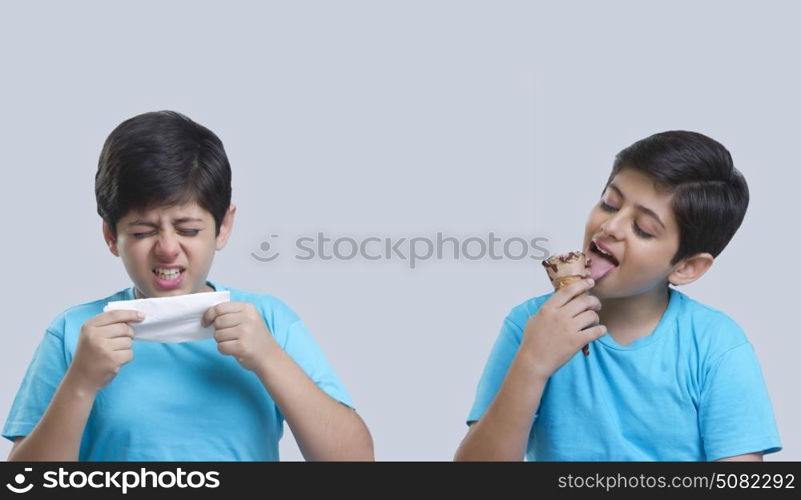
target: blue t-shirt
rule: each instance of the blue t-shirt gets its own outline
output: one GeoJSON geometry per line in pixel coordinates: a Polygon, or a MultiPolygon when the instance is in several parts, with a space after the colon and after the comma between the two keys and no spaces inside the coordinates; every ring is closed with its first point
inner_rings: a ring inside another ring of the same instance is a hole
{"type": "MultiPolygon", "coordinates": [[[[256,461],[279,460],[278,442],[283,432],[283,416],[256,374],[241,367],[234,357],[219,354],[214,338],[199,341],[179,343],[158,343],[135,341],[133,347],[134,357],[96,397],[82,437],[79,459],[83,461],[256,461]]],[[[135,299],[132,287],[104,299],[76,306],[60,314],[48,327],[18,391],[2,433],[7,439],[28,435],[45,412],[75,353],[81,328],[85,321],[101,313],[108,302],[135,299]]],[[[238,290],[207,282],[217,291],[230,290],[230,301],[250,302],[261,312],[266,324],[278,343],[316,384],[333,399],[353,408],[351,399],[301,320],[291,309],[276,298],[269,295],[238,290]]]]}
{"type": "MultiPolygon", "coordinates": [[[[550,377],[545,386],[529,437],[526,456],[528,460],[559,461],[707,461],[753,452],[769,453],[779,451],[781,446],[767,390],[753,349],[740,327],[723,313],[698,303],[681,292],[670,289],[669,304],[653,333],[626,346],[619,345],[609,334],[590,344],[590,357],[585,357],[580,351],[550,377]]],[[[474,405],[467,419],[468,423],[480,419],[495,397],[519,347],[527,320],[554,294],[550,293],[530,300],[514,308],[505,320],[480,380],[474,405]]]]}

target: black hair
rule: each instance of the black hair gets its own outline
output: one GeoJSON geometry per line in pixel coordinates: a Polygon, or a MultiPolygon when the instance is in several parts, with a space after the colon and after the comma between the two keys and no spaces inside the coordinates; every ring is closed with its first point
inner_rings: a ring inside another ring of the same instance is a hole
{"type": "Polygon", "coordinates": [[[141,114],[120,123],[108,136],[101,151],[95,181],[95,190],[98,214],[108,223],[115,238],[117,222],[131,211],[145,211],[154,207],[179,205],[193,201],[212,214],[218,235],[223,218],[229,207],[231,198],[231,170],[222,142],[214,133],[180,113],[172,111],[159,111],[141,114]]]}
{"type": "Polygon", "coordinates": [[[706,251],[716,258],[726,246],[742,223],[749,201],[749,191],[744,177],[734,166],[730,153],[722,144],[702,134],[688,131],[666,131],[643,139],[622,150],[616,155],[607,186],[616,174],[626,167],[644,174],[653,180],[657,187],[672,193],[672,209],[679,227],[679,248],[670,263],[674,264],[687,257],[706,251]]]}

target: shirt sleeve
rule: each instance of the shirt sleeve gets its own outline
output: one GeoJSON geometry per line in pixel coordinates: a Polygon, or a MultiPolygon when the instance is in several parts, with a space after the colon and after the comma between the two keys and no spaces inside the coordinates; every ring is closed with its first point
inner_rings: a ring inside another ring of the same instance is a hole
{"type": "Polygon", "coordinates": [[[751,344],[747,342],[730,349],[724,353],[714,362],[703,384],[699,407],[699,423],[706,456],[709,461],[749,453],[761,452],[766,454],[781,451],[781,445],[769,397],[758,362],[751,344]]]}
{"type": "Polygon", "coordinates": [[[354,409],[350,396],[324,356],[322,351],[301,320],[296,320],[289,328],[284,348],[287,353],[315,383],[322,390],[332,398],[354,409]]]}
{"type": "Polygon", "coordinates": [[[62,332],[48,329],[39,345],[27,370],[13,403],[2,433],[3,437],[13,441],[16,437],[28,435],[39,421],[48,407],[53,396],[68,368],[64,347],[64,337],[62,332]]]}
{"type": "Polygon", "coordinates": [[[477,388],[475,400],[467,419],[468,425],[481,418],[494,399],[502,384],[519,347],[522,339],[522,329],[508,316],[504,321],[500,333],[495,342],[485,366],[477,388]]]}

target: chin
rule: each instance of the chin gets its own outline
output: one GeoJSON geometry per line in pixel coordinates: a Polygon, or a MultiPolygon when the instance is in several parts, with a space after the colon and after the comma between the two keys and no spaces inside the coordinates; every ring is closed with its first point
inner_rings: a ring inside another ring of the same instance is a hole
{"type": "Polygon", "coordinates": [[[653,291],[661,286],[668,287],[667,282],[660,282],[655,284],[645,285],[623,285],[612,282],[605,282],[602,280],[595,285],[589,292],[600,299],[621,299],[633,297],[648,293],[653,291]]]}
{"type": "Polygon", "coordinates": [[[191,292],[186,290],[186,285],[170,290],[163,290],[158,287],[148,283],[141,286],[136,285],[138,290],[146,294],[146,298],[153,298],[177,296],[186,294],[191,292]]]}
{"type": "Polygon", "coordinates": [[[589,293],[601,299],[608,299],[621,298],[626,296],[626,293],[621,294],[619,290],[615,290],[614,287],[607,287],[605,283],[597,283],[593,288],[589,290],[589,293]]]}

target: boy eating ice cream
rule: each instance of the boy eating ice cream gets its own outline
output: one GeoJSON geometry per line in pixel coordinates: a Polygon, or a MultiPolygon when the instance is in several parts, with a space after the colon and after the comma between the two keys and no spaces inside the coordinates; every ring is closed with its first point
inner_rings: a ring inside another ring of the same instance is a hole
{"type": "Polygon", "coordinates": [[[734,168],[729,152],[720,143],[695,132],[671,131],[644,138],[618,154],[601,197],[587,218],[582,250],[590,260],[589,277],[527,301],[513,309],[504,322],[480,380],[474,405],[467,420],[470,427],[456,455],[457,460],[538,460],[599,461],[603,460],[674,461],[761,460],[763,455],[782,449],[767,390],[752,346],[739,326],[724,313],[703,305],[671,287],[692,283],[703,276],[740,226],[749,201],[745,178],[734,168]],[[589,357],[578,352],[591,341],[593,348],[589,357]]]}

